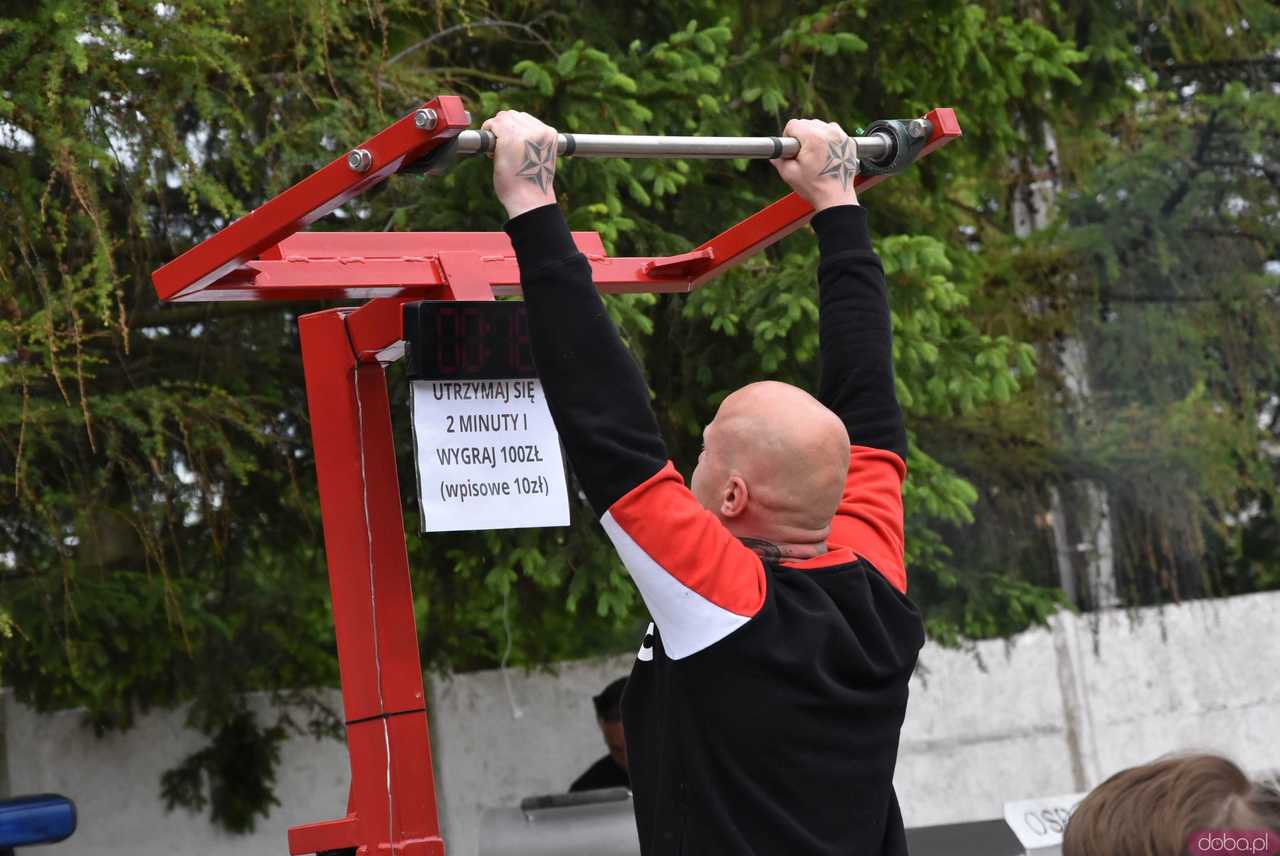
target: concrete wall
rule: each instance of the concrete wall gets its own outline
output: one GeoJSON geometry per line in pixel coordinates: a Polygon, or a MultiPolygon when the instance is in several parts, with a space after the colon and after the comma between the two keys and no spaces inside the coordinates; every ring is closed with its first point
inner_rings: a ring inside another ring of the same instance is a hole
{"type": "MultiPolygon", "coordinates": [[[[289,826],[344,815],[349,774],[345,745],[335,740],[293,739],[285,745],[276,790],[281,804],[252,836],[231,835],[214,827],[205,816],[179,810],[168,814],[159,798],[160,773],[205,744],[202,736],[185,728],[181,711],[146,714],[130,732],[98,739],[84,727],[77,711],[38,715],[6,698],[9,777],[12,795],[51,792],[68,796],[77,804],[78,830],[65,843],[17,852],[34,856],[172,856],[176,854],[207,854],[211,856],[250,856],[287,853],[286,831],[289,826]]],[[[333,701],[340,707],[340,698],[335,690],[333,701]]]]}
{"type": "MultiPolygon", "coordinates": [[[[1083,791],[1117,770],[1176,750],[1203,749],[1226,753],[1254,771],[1280,767],[1280,593],[1269,593],[1154,610],[1080,617],[1062,614],[1046,629],[1024,633],[1012,640],[980,643],[971,653],[927,646],[913,685],[896,782],[909,826],[998,817],[1006,800],[1083,791]]],[[[128,734],[98,740],[80,727],[78,714],[38,715],[9,701],[5,712],[8,777],[12,793],[55,791],[77,800],[81,828],[69,842],[42,850],[50,856],[198,853],[220,856],[285,853],[285,831],[289,825],[339,816],[345,808],[347,768],[342,745],[299,737],[286,745],[277,793],[282,804],[253,836],[233,837],[215,831],[204,817],[180,811],[167,815],[157,797],[160,772],[199,744],[199,737],[184,730],[180,713],[153,714],[128,734]]],[[[603,752],[589,697],[630,667],[630,656],[562,665],[557,674],[509,672],[482,672],[433,681],[430,690],[433,742],[449,856],[474,856],[478,815],[488,805],[510,805],[527,795],[559,791],[603,752]]]]}
{"type": "Polygon", "coordinates": [[[1059,613],[1049,630],[1025,632],[1008,643],[983,642],[976,651],[983,668],[976,668],[971,654],[928,647],[922,655],[905,724],[896,780],[907,825],[918,826],[997,816],[1005,800],[1085,791],[1119,770],[1171,752],[1201,750],[1226,754],[1251,771],[1270,772],[1280,764],[1280,592],[1202,601],[1169,608],[1079,616],[1059,613]]]}

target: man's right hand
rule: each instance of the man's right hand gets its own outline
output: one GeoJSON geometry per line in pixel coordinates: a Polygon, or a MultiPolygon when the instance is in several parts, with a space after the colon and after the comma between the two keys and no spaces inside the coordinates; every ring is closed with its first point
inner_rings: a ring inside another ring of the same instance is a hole
{"type": "Polygon", "coordinates": [[[557,131],[527,113],[506,110],[483,122],[482,129],[494,133],[497,139],[495,152],[493,153],[495,190],[510,219],[532,209],[556,202],[553,182],[556,165],[557,131]]]}
{"type": "Polygon", "coordinates": [[[793,190],[812,205],[816,211],[839,205],[859,204],[853,183],[857,172],[856,145],[837,123],[808,119],[791,119],[784,128],[784,135],[798,139],[801,145],[800,153],[793,159],[776,159],[770,161],[793,190]]]}

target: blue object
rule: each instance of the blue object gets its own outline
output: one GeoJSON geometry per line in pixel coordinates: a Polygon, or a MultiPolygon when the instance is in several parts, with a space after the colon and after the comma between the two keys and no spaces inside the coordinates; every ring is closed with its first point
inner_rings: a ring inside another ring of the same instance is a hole
{"type": "Polygon", "coordinates": [[[62,795],[42,794],[15,798],[0,801],[0,847],[11,847],[62,841],[70,836],[76,829],[76,812],[73,802],[62,795]]]}

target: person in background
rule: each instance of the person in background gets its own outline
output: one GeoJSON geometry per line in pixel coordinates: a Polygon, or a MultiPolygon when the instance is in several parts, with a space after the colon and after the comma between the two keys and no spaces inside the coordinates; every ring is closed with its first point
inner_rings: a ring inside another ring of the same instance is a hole
{"type": "Polygon", "coordinates": [[[1212,840],[1214,835],[1256,841],[1270,835],[1270,847],[1258,852],[1273,853],[1280,848],[1280,792],[1275,787],[1251,781],[1239,767],[1221,756],[1194,754],[1164,758],[1119,772],[1091,791],[1074,810],[1064,833],[1062,856],[1182,856],[1187,853],[1253,852],[1227,847],[1224,841],[1212,840]],[[1195,839],[1205,838],[1197,845],[1195,839]]]}
{"type": "Polygon", "coordinates": [[[618,787],[630,787],[626,750],[621,710],[621,702],[627,679],[622,677],[609,684],[600,694],[593,697],[597,721],[609,753],[598,760],[573,782],[568,791],[573,792],[618,787]]]}

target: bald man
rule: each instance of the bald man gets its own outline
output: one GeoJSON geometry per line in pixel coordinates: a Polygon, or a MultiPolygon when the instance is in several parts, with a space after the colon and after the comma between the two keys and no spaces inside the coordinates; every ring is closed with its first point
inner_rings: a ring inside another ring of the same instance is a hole
{"type": "Polygon", "coordinates": [[[835,123],[792,120],[784,132],[802,140],[798,158],[774,163],[781,176],[818,211],[811,222],[819,241],[821,373],[818,398],[776,381],[751,384],[727,397],[704,432],[704,447],[688,488],[668,459],[641,374],[607,315],[554,197],[555,131],[525,113],[503,112],[484,124],[497,135],[494,187],[510,218],[506,226],[518,258],[536,366],[570,461],[605,530],[639,588],[652,619],[623,697],[623,718],[641,851],[653,854],[906,854],[905,835],[892,781],[909,680],[924,636],[920,615],[906,595],[901,487],[905,475],[906,435],[894,388],[890,323],[884,280],[853,185],[857,164],[853,144],[835,123]]]}

